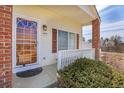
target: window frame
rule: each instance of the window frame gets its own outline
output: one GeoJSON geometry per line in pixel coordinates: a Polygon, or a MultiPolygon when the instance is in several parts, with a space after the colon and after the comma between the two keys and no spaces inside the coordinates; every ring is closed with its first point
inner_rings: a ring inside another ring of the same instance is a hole
{"type": "Polygon", "coordinates": [[[68,33],[68,46],[67,50],[72,50],[77,49],[77,35],[78,33],[71,32],[63,30],[57,29],[57,52],[60,51],[62,51],[58,49],[59,44],[58,46],[58,44],[59,40],[58,42],[59,38],[59,34],[58,36],[59,32],[59,31],[63,31],[68,33]],[[70,40],[69,39],[69,35],[70,37],[69,33],[70,33],[74,34],[75,38],[75,48],[74,49],[70,49],[69,46],[70,40]]]}
{"type": "MultiPolygon", "coordinates": [[[[59,32],[66,32],[68,37],[66,38],[68,38],[67,45],[67,49],[63,49],[63,50],[68,50],[69,48],[69,32],[67,31],[61,30],[57,30],[57,37],[58,35],[57,40],[57,51],[59,51],[59,32]]],[[[61,49],[61,50],[62,50],[62,49],[61,49]]]]}

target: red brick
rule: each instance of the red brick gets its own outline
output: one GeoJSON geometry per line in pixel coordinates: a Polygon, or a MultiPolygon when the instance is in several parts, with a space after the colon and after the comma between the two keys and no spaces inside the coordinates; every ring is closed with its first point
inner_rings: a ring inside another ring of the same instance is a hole
{"type": "Polygon", "coordinates": [[[13,52],[9,49],[6,49],[5,52],[6,53],[10,53],[13,52]]]}
{"type": "Polygon", "coordinates": [[[11,36],[10,35],[6,35],[5,38],[9,38],[10,40],[11,36]]]}
{"type": "Polygon", "coordinates": [[[0,34],[0,39],[3,39],[5,37],[1,35],[0,34]]]}
{"type": "Polygon", "coordinates": [[[2,19],[0,19],[0,23],[4,23],[4,20],[2,19]]]}
{"type": "Polygon", "coordinates": [[[4,12],[3,14],[0,10],[0,18],[1,20],[4,16],[4,12]]]}
{"type": "Polygon", "coordinates": [[[3,47],[4,45],[1,41],[0,43],[0,47],[3,47]]]}
{"type": "Polygon", "coordinates": [[[0,61],[3,61],[3,57],[0,57],[0,61]]]}
{"type": "Polygon", "coordinates": [[[9,56],[11,56],[11,54],[0,54],[0,57],[9,56]]]}
{"type": "Polygon", "coordinates": [[[6,28],[2,31],[11,32],[11,29],[10,28],[6,28]]]}
{"type": "Polygon", "coordinates": [[[7,27],[11,28],[11,25],[9,24],[1,24],[0,22],[0,27],[4,27],[7,28],[7,27]]]}
{"type": "Polygon", "coordinates": [[[0,39],[0,42],[11,42],[11,39],[0,39]]]}
{"type": "MultiPolygon", "coordinates": [[[[8,19],[11,19],[11,14],[4,14],[4,17],[8,19]]],[[[6,19],[6,21],[7,21],[7,20],[6,19]]],[[[11,21],[10,20],[10,22],[11,22],[11,21]]]]}
{"type": "MultiPolygon", "coordinates": [[[[4,9],[5,10],[1,9],[0,12],[7,14],[10,14],[12,12],[10,10],[4,9]]],[[[0,7],[1,7],[1,6],[0,5],[0,7]]]]}
{"type": "Polygon", "coordinates": [[[0,87],[12,87],[12,6],[5,5],[1,5],[0,8],[0,87]],[[6,74],[3,74],[4,73],[6,74]]]}
{"type": "Polygon", "coordinates": [[[1,4],[0,9],[0,10],[4,10],[4,8],[1,4]]]}
{"type": "Polygon", "coordinates": [[[11,21],[5,20],[4,22],[6,25],[10,25],[11,27],[11,21]]]}
{"type": "Polygon", "coordinates": [[[4,28],[2,27],[0,27],[0,31],[4,31],[4,28]]]}
{"type": "Polygon", "coordinates": [[[9,33],[7,32],[0,32],[0,35],[9,35],[9,33]]]}
{"type": "Polygon", "coordinates": [[[4,5],[4,10],[12,12],[11,11],[13,10],[9,7],[12,7],[7,5],[5,7],[4,5]]]}
{"type": "Polygon", "coordinates": [[[94,19],[96,20],[92,21],[92,47],[95,48],[95,58],[98,59],[99,59],[100,55],[100,24],[99,19],[94,19]]]}

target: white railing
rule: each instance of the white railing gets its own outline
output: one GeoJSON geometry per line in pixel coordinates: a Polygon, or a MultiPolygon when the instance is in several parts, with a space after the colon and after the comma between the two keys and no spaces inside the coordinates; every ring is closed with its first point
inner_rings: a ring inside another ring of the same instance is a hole
{"type": "Polygon", "coordinates": [[[86,57],[86,58],[95,59],[95,49],[77,49],[75,50],[61,50],[58,52],[58,56],[57,69],[58,70],[62,69],[66,66],[67,66],[75,61],[76,59],[86,57]]]}

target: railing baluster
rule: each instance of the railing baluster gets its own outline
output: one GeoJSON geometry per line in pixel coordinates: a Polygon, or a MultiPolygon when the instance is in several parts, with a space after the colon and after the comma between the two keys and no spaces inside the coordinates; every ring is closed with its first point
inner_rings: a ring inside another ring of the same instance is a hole
{"type": "Polygon", "coordinates": [[[62,50],[58,51],[58,60],[57,65],[58,67],[57,68],[58,70],[62,69],[66,66],[67,66],[72,63],[74,62],[74,60],[78,59],[76,58],[81,58],[86,57],[87,58],[94,59],[95,55],[95,49],[77,49],[79,50],[75,49],[77,50],[62,50]]]}

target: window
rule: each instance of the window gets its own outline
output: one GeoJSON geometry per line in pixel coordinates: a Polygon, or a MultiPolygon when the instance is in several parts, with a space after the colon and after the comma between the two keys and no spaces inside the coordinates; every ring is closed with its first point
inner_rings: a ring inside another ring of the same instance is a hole
{"type": "Polygon", "coordinates": [[[63,30],[52,29],[52,53],[56,53],[58,48],[58,50],[62,50],[75,49],[79,49],[79,34],[71,33],[72,32],[61,31],[63,30]]]}
{"type": "Polygon", "coordinates": [[[68,48],[68,32],[63,31],[59,30],[58,33],[58,50],[67,50],[68,48]]]}
{"type": "Polygon", "coordinates": [[[76,47],[76,37],[74,33],[69,33],[69,49],[75,49],[76,47]]]}
{"type": "Polygon", "coordinates": [[[17,18],[16,23],[16,57],[17,61],[16,65],[20,65],[27,64],[35,63],[37,59],[37,52],[36,50],[37,46],[36,41],[37,43],[37,22],[28,20],[21,18],[17,18]]]}

